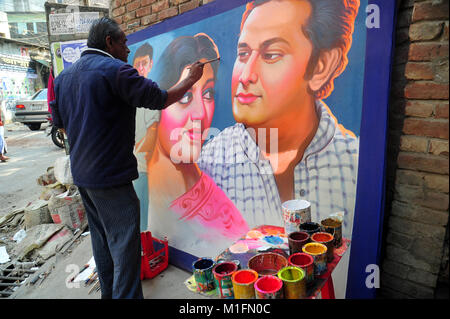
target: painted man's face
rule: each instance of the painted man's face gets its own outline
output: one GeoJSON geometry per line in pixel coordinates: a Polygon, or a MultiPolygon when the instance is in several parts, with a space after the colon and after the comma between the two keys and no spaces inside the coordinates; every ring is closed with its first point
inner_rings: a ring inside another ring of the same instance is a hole
{"type": "MultiPolygon", "coordinates": [[[[210,128],[215,107],[214,93],[215,79],[213,70],[210,64],[205,65],[202,77],[192,86],[180,100],[162,111],[158,130],[158,134],[162,149],[173,160],[178,162],[189,163],[196,161],[199,157],[203,141],[203,137],[207,136],[208,129],[210,128]]],[[[186,67],[176,85],[188,76],[189,71],[186,67]]]]}
{"type": "Polygon", "coordinates": [[[144,76],[142,77],[147,77],[148,74],[152,68],[153,64],[153,62],[149,55],[145,55],[147,56],[141,56],[136,58],[134,61],[133,67],[138,71],[139,75],[144,76]]]}
{"type": "Polygon", "coordinates": [[[302,29],[311,13],[311,7],[308,1],[287,1],[269,2],[255,8],[247,18],[238,41],[237,56],[234,66],[232,78],[232,93],[233,113],[236,121],[251,127],[278,127],[292,120],[292,116],[308,95],[307,84],[305,77],[307,66],[312,53],[312,44],[303,34],[302,29]]]}

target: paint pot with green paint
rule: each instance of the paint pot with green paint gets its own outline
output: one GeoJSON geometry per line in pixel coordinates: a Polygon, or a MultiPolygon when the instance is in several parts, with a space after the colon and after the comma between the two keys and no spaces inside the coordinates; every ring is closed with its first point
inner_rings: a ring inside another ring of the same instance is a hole
{"type": "Polygon", "coordinates": [[[215,284],[218,295],[222,298],[233,298],[234,294],[233,293],[233,288],[232,277],[233,273],[238,270],[236,263],[232,262],[222,262],[215,265],[212,270],[215,280],[215,284]]]}
{"type": "Polygon", "coordinates": [[[286,299],[299,299],[306,298],[307,295],[306,290],[306,280],[305,271],[298,267],[291,266],[287,266],[278,272],[278,276],[283,282],[284,291],[284,295],[286,299]]]}
{"type": "Polygon", "coordinates": [[[212,270],[216,263],[210,258],[202,257],[193,262],[192,266],[195,280],[197,285],[197,291],[201,292],[205,292],[210,291],[215,289],[215,281],[214,276],[212,270]]]}

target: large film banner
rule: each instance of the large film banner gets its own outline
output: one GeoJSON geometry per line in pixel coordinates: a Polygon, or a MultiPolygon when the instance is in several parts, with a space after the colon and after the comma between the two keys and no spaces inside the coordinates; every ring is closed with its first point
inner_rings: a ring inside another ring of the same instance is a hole
{"type": "MultiPolygon", "coordinates": [[[[384,4],[372,4],[365,0],[282,0],[251,1],[234,0],[214,2],[128,36],[130,50],[129,61],[142,75],[155,81],[163,89],[169,89],[185,78],[193,61],[219,59],[205,65],[203,77],[176,103],[161,112],[139,108],[137,113],[135,150],[140,176],[135,185],[141,204],[141,230],[149,230],[158,238],[168,237],[171,263],[190,271],[192,261],[199,256],[215,257],[253,227],[264,225],[284,226],[282,204],[290,199],[305,199],[311,204],[311,220],[318,223],[332,214],[343,217],[343,236],[354,241],[364,239],[355,237],[357,215],[366,213],[358,210],[359,193],[365,192],[368,177],[359,176],[362,157],[361,148],[366,142],[381,150],[379,159],[384,162],[385,128],[386,120],[382,118],[378,131],[371,131],[367,140],[362,139],[366,131],[363,112],[369,105],[368,82],[373,81],[372,74],[368,73],[369,50],[384,45],[389,55],[394,8],[386,8],[388,38],[382,43],[371,43],[372,32],[380,32],[380,15],[384,4]]],[[[382,116],[388,107],[382,96],[388,91],[390,63],[389,58],[375,68],[385,75],[386,89],[382,85],[374,91],[380,99],[378,108],[382,116]]],[[[336,272],[342,274],[344,291],[350,259],[347,255],[336,272]]],[[[382,203],[383,199],[378,190],[364,194],[364,201],[382,203]]],[[[383,184],[383,166],[372,171],[383,184]]],[[[382,218],[382,210],[372,206],[374,219],[382,218]]],[[[378,222],[368,227],[378,234],[382,229],[378,222]]],[[[378,240],[372,248],[378,251],[378,240]]]]}

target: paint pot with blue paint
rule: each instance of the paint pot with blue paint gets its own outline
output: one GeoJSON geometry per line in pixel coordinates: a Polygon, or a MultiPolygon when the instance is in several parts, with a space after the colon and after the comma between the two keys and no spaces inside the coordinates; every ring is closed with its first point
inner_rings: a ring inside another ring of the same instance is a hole
{"type": "Polygon", "coordinates": [[[233,298],[234,296],[233,291],[232,274],[238,270],[236,263],[232,262],[222,262],[215,265],[212,270],[214,275],[217,294],[222,298],[233,298]]]}
{"type": "Polygon", "coordinates": [[[275,276],[271,275],[267,275],[259,278],[255,283],[254,286],[256,299],[280,299],[284,298],[283,281],[279,278],[275,276]]]}
{"type": "Polygon", "coordinates": [[[210,258],[206,257],[202,257],[193,262],[192,267],[194,275],[195,280],[197,285],[197,292],[205,292],[210,291],[215,289],[215,281],[214,276],[212,270],[216,263],[210,258]]]}
{"type": "Polygon", "coordinates": [[[302,223],[311,222],[311,203],[305,200],[296,199],[287,201],[282,204],[282,208],[284,224],[285,234],[288,235],[293,232],[300,231],[300,226],[302,223]]]}

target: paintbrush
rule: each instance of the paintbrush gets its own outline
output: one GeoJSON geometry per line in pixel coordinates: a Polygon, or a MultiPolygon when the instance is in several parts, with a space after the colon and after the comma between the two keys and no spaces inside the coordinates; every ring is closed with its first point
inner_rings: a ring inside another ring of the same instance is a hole
{"type": "Polygon", "coordinates": [[[206,61],[201,63],[203,65],[210,63],[215,61],[220,60],[220,57],[217,57],[217,58],[206,61]]]}

